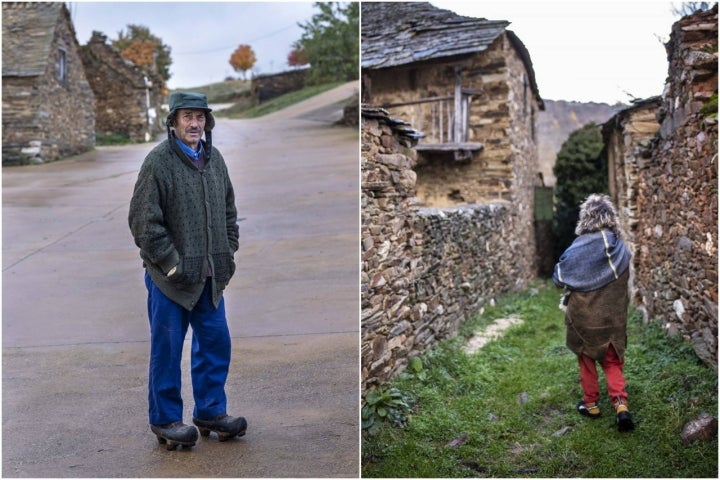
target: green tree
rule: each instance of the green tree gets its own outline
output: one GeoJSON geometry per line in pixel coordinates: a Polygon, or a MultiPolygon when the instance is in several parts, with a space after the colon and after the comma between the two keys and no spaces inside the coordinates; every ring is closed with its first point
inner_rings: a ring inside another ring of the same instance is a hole
{"type": "Polygon", "coordinates": [[[307,60],[311,66],[307,81],[310,85],[338,81],[349,81],[359,78],[359,2],[317,2],[313,4],[321,11],[304,24],[298,23],[304,32],[300,40],[293,43],[293,49],[305,51],[307,60]]]}
{"type": "Polygon", "coordinates": [[[558,153],[553,171],[556,178],[555,195],[555,217],[553,223],[553,230],[556,258],[571,244],[575,237],[574,231],[578,218],[580,205],[590,193],[608,193],[608,178],[607,159],[603,149],[604,145],[599,125],[591,122],[570,134],[558,153]]]}
{"type": "Polygon", "coordinates": [[[117,40],[112,40],[112,44],[120,53],[124,57],[160,76],[165,83],[170,79],[170,65],[172,64],[171,53],[171,48],[163,43],[161,39],[151,33],[147,26],[129,24],[126,30],[119,31],[117,40]],[[148,62],[146,55],[137,55],[138,47],[150,45],[148,44],[153,44],[152,51],[152,61],[148,62]]]}

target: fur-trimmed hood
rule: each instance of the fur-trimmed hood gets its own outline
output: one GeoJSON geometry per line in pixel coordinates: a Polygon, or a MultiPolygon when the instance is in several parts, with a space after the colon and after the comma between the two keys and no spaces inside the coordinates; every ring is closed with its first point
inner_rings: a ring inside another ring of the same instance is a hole
{"type": "Polygon", "coordinates": [[[604,229],[609,230],[618,238],[622,238],[621,228],[617,212],[609,196],[598,194],[590,194],[580,206],[580,210],[578,222],[574,233],[578,236],[599,231],[604,229]]]}

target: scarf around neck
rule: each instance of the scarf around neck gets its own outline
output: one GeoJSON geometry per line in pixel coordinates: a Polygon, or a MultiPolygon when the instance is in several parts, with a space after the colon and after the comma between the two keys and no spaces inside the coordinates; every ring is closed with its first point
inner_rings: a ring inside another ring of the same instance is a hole
{"type": "Polygon", "coordinates": [[[579,236],[561,256],[554,269],[553,280],[556,285],[580,292],[586,292],[599,289],[609,284],[620,277],[629,266],[631,255],[624,242],[609,230],[603,230],[579,236]]]}

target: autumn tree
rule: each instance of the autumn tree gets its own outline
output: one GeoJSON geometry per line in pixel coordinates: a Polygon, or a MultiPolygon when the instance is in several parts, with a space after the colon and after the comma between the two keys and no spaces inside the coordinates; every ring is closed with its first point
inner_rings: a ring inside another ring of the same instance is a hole
{"type": "Polygon", "coordinates": [[[121,52],[121,56],[126,59],[141,67],[146,67],[150,68],[154,66],[156,44],[149,40],[133,39],[126,49],[121,52]]]}
{"type": "Polygon", "coordinates": [[[317,2],[313,5],[320,10],[310,21],[299,25],[305,31],[300,39],[292,45],[297,50],[303,50],[311,67],[307,80],[309,84],[317,84],[338,81],[347,81],[357,79],[359,75],[359,2],[317,2]]]}
{"type": "Polygon", "coordinates": [[[252,49],[249,45],[241,44],[232,54],[229,61],[230,64],[236,72],[242,72],[243,80],[246,80],[246,72],[252,68],[256,62],[256,58],[252,49]]]}
{"type": "Polygon", "coordinates": [[[294,48],[288,55],[287,60],[288,65],[292,67],[297,67],[309,64],[309,61],[306,52],[302,49],[298,48],[294,48]]]}
{"type": "Polygon", "coordinates": [[[131,24],[127,26],[127,30],[118,32],[118,38],[112,41],[112,45],[117,49],[124,58],[147,70],[160,76],[165,83],[170,79],[170,66],[172,63],[171,54],[171,48],[163,43],[161,39],[150,32],[149,28],[141,25],[133,25],[131,24]]]}

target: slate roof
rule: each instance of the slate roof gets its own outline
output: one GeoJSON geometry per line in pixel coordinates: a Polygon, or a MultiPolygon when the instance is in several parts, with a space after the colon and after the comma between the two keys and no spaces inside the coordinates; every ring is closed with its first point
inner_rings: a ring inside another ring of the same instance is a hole
{"type": "MultiPolygon", "coordinates": [[[[22,77],[43,75],[46,69],[51,47],[53,42],[56,27],[63,13],[70,19],[64,3],[30,2],[2,2],[2,76],[18,76],[22,77]]],[[[70,28],[74,30],[70,21],[70,28]]]]}
{"type": "Polygon", "coordinates": [[[419,61],[484,51],[503,32],[510,22],[498,21],[459,16],[448,10],[439,9],[426,2],[363,2],[362,7],[362,68],[382,68],[402,65],[419,61]]]}
{"type": "Polygon", "coordinates": [[[459,55],[475,54],[484,51],[500,36],[505,32],[525,65],[529,75],[532,89],[540,103],[540,108],[545,109],[537,87],[530,57],[524,45],[514,33],[506,28],[511,22],[504,20],[493,20],[460,16],[451,11],[437,8],[427,2],[362,2],[361,7],[361,67],[368,70],[400,66],[422,61],[441,59],[459,55]]]}

